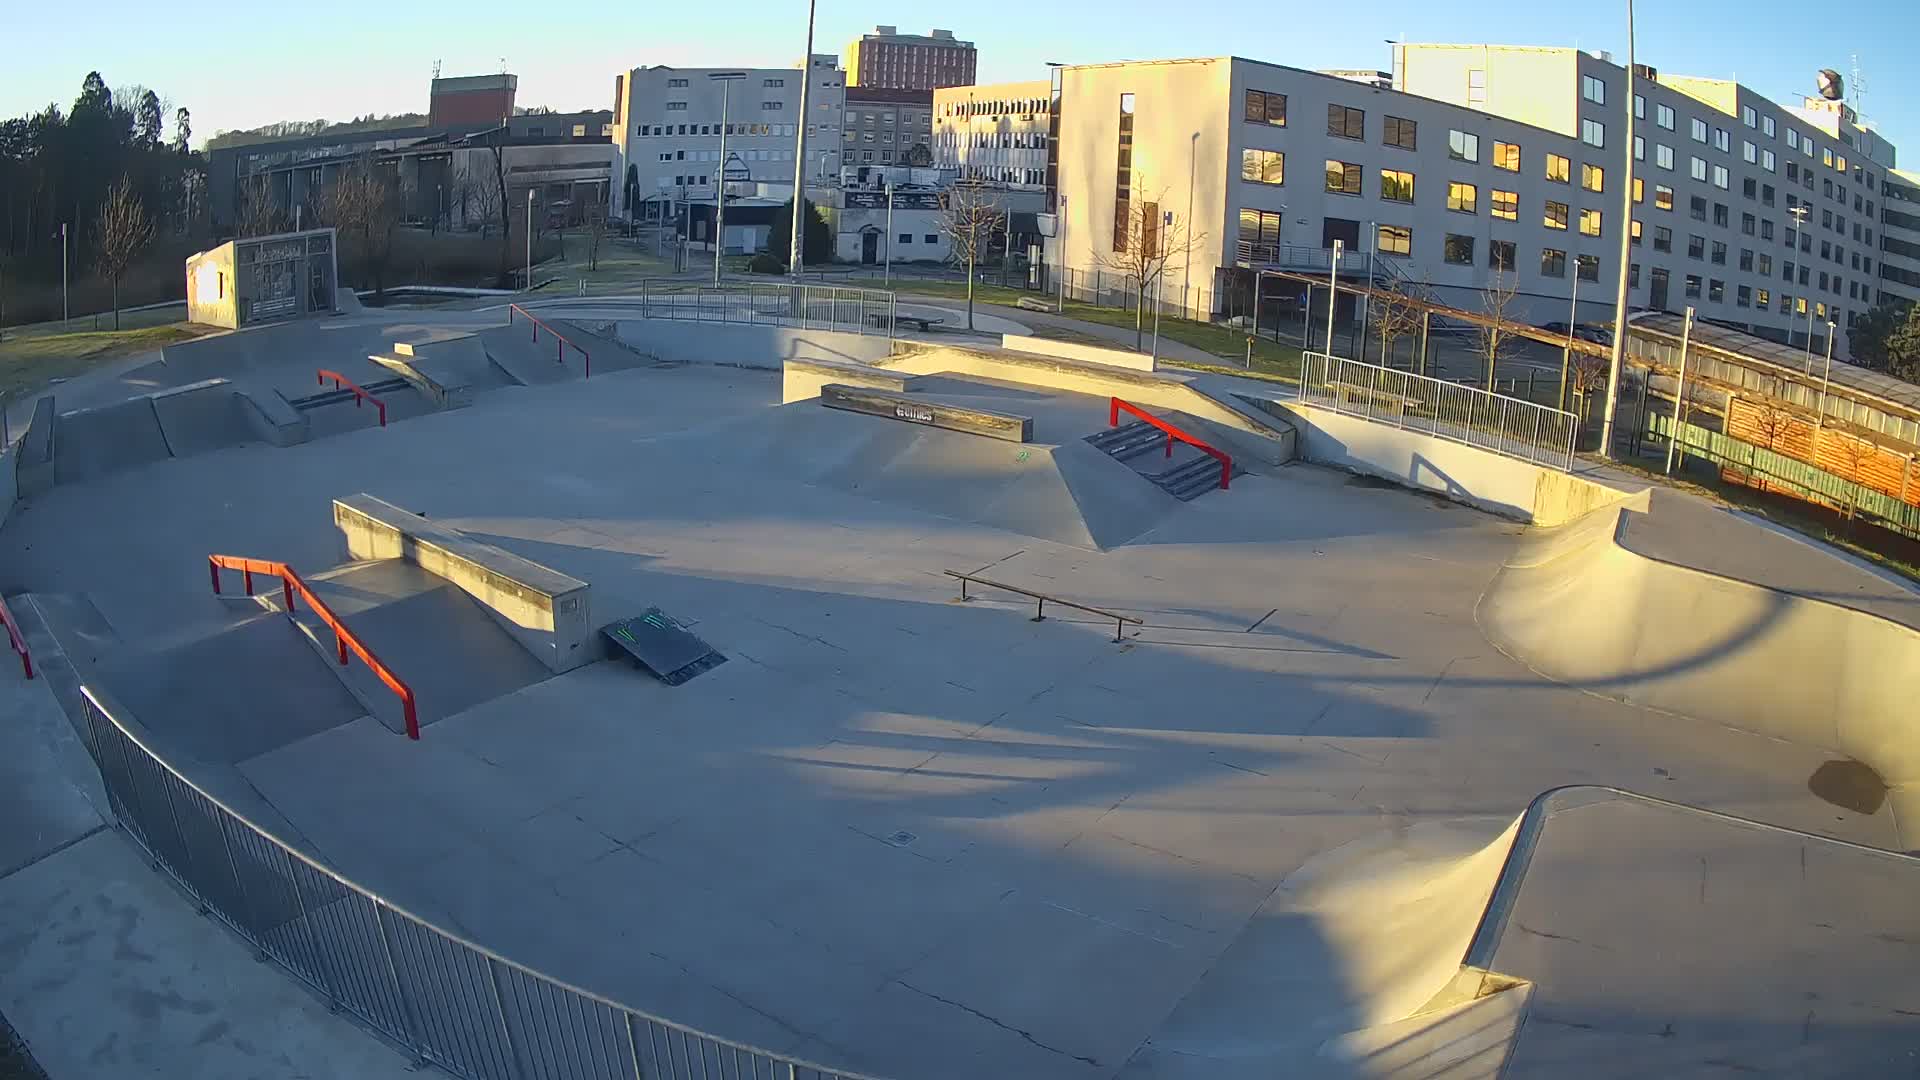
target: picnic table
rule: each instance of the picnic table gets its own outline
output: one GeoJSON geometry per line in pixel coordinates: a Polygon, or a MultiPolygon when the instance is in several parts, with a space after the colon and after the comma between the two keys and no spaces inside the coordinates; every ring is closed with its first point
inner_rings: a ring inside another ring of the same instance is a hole
{"type": "Polygon", "coordinates": [[[1424,404],[1420,399],[1362,384],[1343,381],[1329,381],[1325,385],[1339,395],[1340,402],[1351,405],[1363,401],[1370,407],[1377,402],[1389,405],[1398,413],[1403,414],[1424,404]]]}
{"type": "Polygon", "coordinates": [[[896,326],[903,323],[916,325],[921,332],[931,332],[934,325],[944,323],[945,319],[940,317],[922,316],[901,313],[890,316],[882,312],[867,313],[866,320],[869,325],[884,328],[891,317],[896,326]]]}

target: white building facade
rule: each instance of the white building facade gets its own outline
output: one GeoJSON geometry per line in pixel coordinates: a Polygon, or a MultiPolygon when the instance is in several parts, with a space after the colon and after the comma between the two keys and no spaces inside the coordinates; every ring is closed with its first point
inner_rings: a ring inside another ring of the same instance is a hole
{"type": "Polygon", "coordinates": [[[939,89],[933,92],[933,148],[935,165],[955,172],[958,177],[1012,190],[1037,191],[1044,190],[1050,103],[1050,83],[1041,80],[939,89]]]}
{"type": "Polygon", "coordinates": [[[816,54],[808,68],[637,68],[616,77],[613,141],[620,154],[613,216],[639,220],[673,217],[679,202],[713,203],[722,174],[721,141],[724,133],[729,185],[785,184],[791,191],[798,126],[807,123],[808,182],[837,176],[841,163],[845,78],[832,54],[816,54]],[[807,117],[800,116],[801,78],[811,78],[807,117]]]}

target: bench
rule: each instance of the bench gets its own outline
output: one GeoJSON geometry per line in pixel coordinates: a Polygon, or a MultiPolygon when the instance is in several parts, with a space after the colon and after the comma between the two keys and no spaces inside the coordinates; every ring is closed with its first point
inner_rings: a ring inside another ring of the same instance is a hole
{"type": "Polygon", "coordinates": [[[1056,305],[1048,301],[1030,297],[1021,297],[1016,302],[1016,306],[1022,309],[1045,313],[1055,313],[1056,305]]]}
{"type": "Polygon", "coordinates": [[[869,325],[884,328],[890,317],[896,326],[902,323],[916,325],[921,332],[931,332],[934,325],[945,323],[943,318],[899,314],[890,316],[886,313],[874,312],[867,315],[866,320],[869,325]]]}

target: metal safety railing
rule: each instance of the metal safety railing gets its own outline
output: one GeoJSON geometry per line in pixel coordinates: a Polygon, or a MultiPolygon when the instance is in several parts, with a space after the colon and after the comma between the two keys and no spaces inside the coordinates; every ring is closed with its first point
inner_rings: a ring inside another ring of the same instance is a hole
{"type": "Polygon", "coordinates": [[[1221,463],[1221,490],[1229,489],[1232,469],[1231,458],[1220,450],[1175,426],[1117,397],[1111,397],[1109,427],[1118,426],[1120,413],[1124,411],[1167,435],[1166,456],[1171,457],[1173,445],[1177,441],[1192,446],[1221,463]]]}
{"type": "Polygon", "coordinates": [[[111,809],[130,837],[205,910],[328,1001],[410,1052],[416,1059],[468,1080],[515,1080],[534,1077],[648,1080],[870,1080],[691,1030],[543,975],[408,912],[289,847],[171,767],[102,705],[91,689],[84,688],[86,741],[100,771],[111,809]]]}
{"type": "Polygon", "coordinates": [[[1404,371],[1318,353],[1303,353],[1299,398],[1304,403],[1422,433],[1569,472],[1572,467],[1578,421],[1574,413],[1404,371]]]}
{"type": "Polygon", "coordinates": [[[943,574],[960,580],[960,601],[965,602],[972,600],[968,593],[968,584],[977,584],[1028,597],[1036,601],[1036,613],[1032,621],[1045,621],[1045,610],[1048,603],[1081,611],[1114,621],[1116,626],[1115,643],[1124,642],[1124,628],[1128,623],[1145,626],[1142,619],[1086,605],[985,578],[976,574],[944,569],[943,574]]]}
{"type": "Polygon", "coordinates": [[[516,313],[524,318],[532,325],[532,341],[537,344],[543,329],[556,340],[556,362],[564,365],[566,348],[572,348],[581,355],[583,362],[583,378],[590,378],[591,370],[591,359],[588,351],[518,304],[508,304],[508,325],[512,326],[516,313]]]}
{"type": "Polygon", "coordinates": [[[385,428],[387,421],[386,405],[380,398],[361,387],[340,373],[326,369],[318,369],[317,374],[317,384],[324,386],[330,378],[337,388],[350,392],[354,397],[357,409],[363,401],[372,403],[377,408],[380,426],[385,428]]]}
{"type": "Polygon", "coordinates": [[[0,598],[0,623],[4,623],[11,647],[20,658],[25,678],[31,680],[34,676],[30,650],[18,625],[4,600],[0,598]]]}
{"type": "Polygon", "coordinates": [[[346,666],[350,652],[361,660],[401,701],[406,733],[410,739],[418,740],[420,736],[415,697],[411,689],[383,662],[378,659],[365,645],[289,566],[280,562],[222,555],[209,555],[209,570],[213,593],[221,593],[220,569],[238,570],[242,573],[245,595],[253,596],[254,574],[260,574],[280,578],[285,610],[290,617],[295,613],[295,593],[304,598],[315,615],[334,632],[336,656],[340,665],[346,666]]]}
{"type": "Polygon", "coordinates": [[[784,326],[893,337],[897,313],[897,295],[891,291],[849,287],[751,283],[733,283],[716,286],[699,286],[671,281],[642,281],[638,294],[642,317],[696,321],[784,326]]]}

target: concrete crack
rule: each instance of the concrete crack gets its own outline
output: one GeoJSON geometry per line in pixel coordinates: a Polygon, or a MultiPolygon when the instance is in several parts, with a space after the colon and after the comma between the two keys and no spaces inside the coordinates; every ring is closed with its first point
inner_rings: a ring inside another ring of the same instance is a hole
{"type": "Polygon", "coordinates": [[[956,1008],[1004,1030],[1014,1033],[1030,1044],[1054,1054],[1067,1057],[1097,1068],[1101,1067],[1100,1062],[1093,1057],[1075,1054],[1039,1041],[1030,1032],[1013,1026],[960,1002],[924,990],[904,981],[899,981],[899,985],[921,995],[956,1008]]]}

